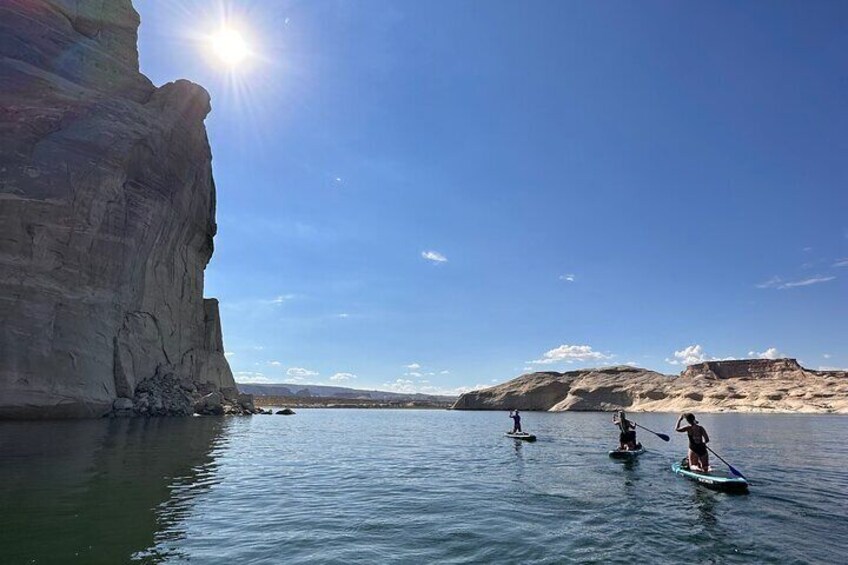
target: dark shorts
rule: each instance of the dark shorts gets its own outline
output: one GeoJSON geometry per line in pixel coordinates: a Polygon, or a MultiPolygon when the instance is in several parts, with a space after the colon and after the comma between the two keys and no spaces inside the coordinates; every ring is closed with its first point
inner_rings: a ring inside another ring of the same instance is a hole
{"type": "Polygon", "coordinates": [[[636,439],[636,435],[635,431],[624,432],[620,433],[619,441],[623,444],[633,442],[635,443],[636,439]]]}
{"type": "Polygon", "coordinates": [[[708,452],[707,449],[706,444],[702,443],[689,443],[689,449],[697,455],[701,457],[706,456],[708,452]]]}

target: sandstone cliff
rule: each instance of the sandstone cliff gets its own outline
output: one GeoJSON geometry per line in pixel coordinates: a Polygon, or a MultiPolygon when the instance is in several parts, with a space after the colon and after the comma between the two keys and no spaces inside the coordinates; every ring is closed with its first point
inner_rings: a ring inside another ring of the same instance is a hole
{"type": "Polygon", "coordinates": [[[222,347],[217,302],[203,299],[204,270],[212,254],[215,231],[215,190],[204,120],[210,109],[209,95],[202,88],[183,79],[157,88],[139,72],[136,46],[139,17],[128,0],[4,0],[0,5],[0,320],[0,417],[84,417],[111,413],[190,414],[201,396],[220,392],[242,411],[250,408],[249,398],[239,398],[222,347]]]}
{"type": "Polygon", "coordinates": [[[752,412],[835,412],[848,413],[848,373],[841,371],[814,371],[803,368],[795,359],[763,360],[714,361],[690,366],[680,376],[671,376],[627,366],[580,370],[563,373],[545,372],[526,374],[500,385],[463,394],[453,408],[470,410],[481,409],[499,410],[516,409],[551,411],[609,411],[621,409],[634,411],[705,412],[739,411],[752,412]]]}

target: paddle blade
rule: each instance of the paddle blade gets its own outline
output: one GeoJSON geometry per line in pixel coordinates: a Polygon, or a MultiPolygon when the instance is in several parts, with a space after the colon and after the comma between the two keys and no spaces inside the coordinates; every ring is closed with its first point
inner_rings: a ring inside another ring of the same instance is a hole
{"type": "Polygon", "coordinates": [[[747,480],[747,478],[739,471],[734,467],[733,466],[728,464],[729,469],[731,473],[743,479],[747,480]]]}
{"type": "Polygon", "coordinates": [[[668,442],[670,441],[670,437],[668,435],[660,433],[656,433],[657,436],[661,439],[666,442],[668,442]]]}

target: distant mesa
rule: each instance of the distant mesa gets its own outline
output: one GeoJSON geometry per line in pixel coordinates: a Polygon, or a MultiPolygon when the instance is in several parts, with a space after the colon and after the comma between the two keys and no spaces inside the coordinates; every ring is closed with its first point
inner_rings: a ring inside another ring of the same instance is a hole
{"type": "Polygon", "coordinates": [[[627,410],[641,412],[775,412],[848,413],[848,371],[817,371],[804,368],[795,359],[711,361],[689,366],[678,376],[667,375],[644,369],[622,366],[578,370],[567,372],[540,372],[525,374],[500,385],[462,394],[452,407],[458,410],[502,410],[515,409],[533,411],[602,411],[627,410]]]}

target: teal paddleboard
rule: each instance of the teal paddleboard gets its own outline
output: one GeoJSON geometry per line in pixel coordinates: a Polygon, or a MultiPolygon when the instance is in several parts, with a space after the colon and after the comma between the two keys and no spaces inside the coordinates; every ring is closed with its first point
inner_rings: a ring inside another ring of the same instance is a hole
{"type": "Polygon", "coordinates": [[[747,492],[749,484],[748,481],[742,478],[726,473],[717,472],[713,471],[706,473],[690,470],[687,465],[680,463],[674,463],[671,467],[674,472],[699,483],[710,489],[731,492],[747,492]]]}
{"type": "Polygon", "coordinates": [[[505,435],[512,438],[531,442],[536,441],[536,436],[525,432],[515,432],[517,433],[510,432],[506,432],[505,435]]]}
{"type": "Polygon", "coordinates": [[[609,457],[616,459],[623,459],[627,460],[636,458],[647,451],[641,446],[635,450],[613,450],[609,451],[609,457]]]}

